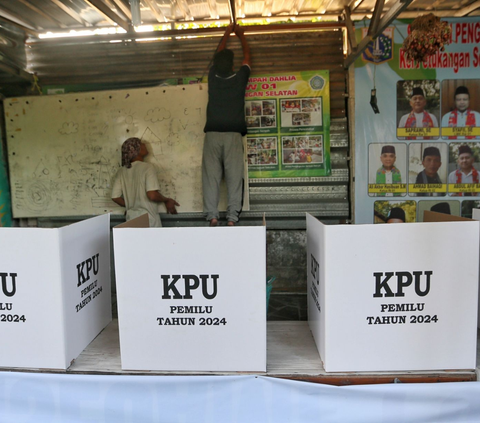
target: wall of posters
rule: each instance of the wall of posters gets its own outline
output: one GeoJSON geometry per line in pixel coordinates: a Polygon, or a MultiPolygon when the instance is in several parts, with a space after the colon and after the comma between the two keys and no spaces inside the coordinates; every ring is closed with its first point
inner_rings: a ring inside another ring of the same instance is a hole
{"type": "Polygon", "coordinates": [[[248,130],[247,140],[249,177],[254,178],[326,176],[331,174],[330,159],[330,88],[328,71],[306,71],[289,73],[251,76],[246,91],[245,111],[248,130]]]}
{"type": "MultiPolygon", "coordinates": [[[[424,209],[471,217],[472,207],[477,207],[480,200],[480,178],[477,164],[480,158],[480,18],[447,18],[451,31],[451,42],[445,48],[421,63],[407,60],[401,45],[409,32],[409,25],[399,21],[385,30],[355,62],[355,223],[385,223],[392,219],[405,222],[422,221],[424,209]],[[379,114],[370,105],[374,93],[379,114]]],[[[369,22],[357,30],[357,41],[366,36],[369,22]]]]}

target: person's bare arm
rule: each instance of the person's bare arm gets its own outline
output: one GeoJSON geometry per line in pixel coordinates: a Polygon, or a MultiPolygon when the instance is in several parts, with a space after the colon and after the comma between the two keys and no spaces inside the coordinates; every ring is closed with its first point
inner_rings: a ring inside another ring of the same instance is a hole
{"type": "Polygon", "coordinates": [[[113,201],[119,205],[123,207],[125,207],[125,202],[123,197],[118,197],[116,198],[112,198],[112,202],[113,201]]]}
{"type": "Polygon", "coordinates": [[[250,48],[244,34],[244,30],[241,26],[237,25],[235,27],[235,34],[237,35],[241,42],[244,59],[243,60],[242,65],[247,65],[251,68],[251,57],[250,48]]]}
{"type": "Polygon", "coordinates": [[[165,197],[158,191],[147,191],[147,196],[151,201],[158,202],[164,202],[167,210],[167,213],[172,214],[177,214],[176,206],[180,206],[181,205],[174,200],[175,199],[165,197]]]}
{"type": "Polygon", "coordinates": [[[233,24],[228,25],[223,36],[221,41],[218,47],[217,48],[216,52],[218,52],[226,48],[227,43],[231,33],[234,31],[235,25],[235,24],[231,23],[233,24]]]}

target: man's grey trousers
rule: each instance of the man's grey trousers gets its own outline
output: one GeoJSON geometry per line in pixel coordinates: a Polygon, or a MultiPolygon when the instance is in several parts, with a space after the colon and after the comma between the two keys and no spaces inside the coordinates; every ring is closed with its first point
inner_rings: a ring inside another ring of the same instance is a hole
{"type": "Polygon", "coordinates": [[[220,183],[224,175],[227,189],[227,220],[237,222],[242,209],[243,201],[244,177],[244,163],[243,138],[240,133],[228,132],[206,132],[203,152],[202,171],[203,197],[204,210],[207,221],[219,217],[218,206],[219,201],[220,183]]]}

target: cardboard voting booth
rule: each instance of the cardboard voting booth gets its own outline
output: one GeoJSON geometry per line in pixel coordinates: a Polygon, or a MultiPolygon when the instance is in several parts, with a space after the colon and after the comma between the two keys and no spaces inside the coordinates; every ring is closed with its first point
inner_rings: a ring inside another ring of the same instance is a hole
{"type": "Polygon", "coordinates": [[[114,228],[114,250],[122,369],[172,371],[266,371],[266,230],[264,226],[252,227],[148,228],[148,218],[142,216],[114,228]]]}
{"type": "Polygon", "coordinates": [[[0,256],[0,336],[2,340],[0,351],[0,367],[65,369],[111,320],[110,257],[110,232],[109,215],[103,215],[61,228],[52,229],[40,228],[0,228],[0,236],[4,247],[0,256]]]}
{"type": "MultiPolygon", "coordinates": [[[[473,219],[480,221],[480,209],[473,209],[472,211],[473,215],[473,219]]],[[[479,329],[480,327],[480,288],[479,291],[479,301],[477,319],[477,325],[479,329]]]]}
{"type": "MultiPolygon", "coordinates": [[[[479,222],[470,220],[458,222],[450,221],[407,224],[349,225],[327,226],[312,216],[307,214],[307,263],[309,324],[325,368],[326,372],[361,371],[406,371],[421,370],[474,369],[476,360],[479,248],[479,222]]],[[[445,215],[428,211],[439,221],[445,215]]]]}

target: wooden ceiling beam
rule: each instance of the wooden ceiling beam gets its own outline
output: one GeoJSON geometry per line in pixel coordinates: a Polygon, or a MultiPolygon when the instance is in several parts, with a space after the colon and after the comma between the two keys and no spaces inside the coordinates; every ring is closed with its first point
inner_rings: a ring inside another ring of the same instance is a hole
{"type": "MultiPolygon", "coordinates": [[[[174,18],[175,14],[175,7],[179,10],[182,15],[183,20],[186,21],[191,20],[191,18],[190,11],[188,7],[186,9],[186,5],[184,1],[180,0],[171,0],[171,14],[174,18]]],[[[174,22],[177,22],[176,18],[174,22]]]]}
{"type": "Polygon", "coordinates": [[[120,9],[125,16],[131,21],[132,18],[131,11],[121,0],[112,0],[116,7],[120,9]]]}
{"type": "MultiPolygon", "coordinates": [[[[27,32],[31,32],[33,31],[37,33],[37,28],[31,23],[18,16],[11,12],[4,9],[0,8],[0,18],[1,18],[6,21],[11,23],[27,32]]],[[[39,27],[39,29],[44,29],[40,27],[39,27]]]]}
{"type": "Polygon", "coordinates": [[[207,0],[207,2],[210,14],[210,18],[213,19],[217,19],[219,15],[218,16],[218,11],[217,7],[216,0],[207,0]]]}
{"type": "MultiPolygon", "coordinates": [[[[123,34],[125,33],[86,36],[81,38],[81,43],[97,42],[102,41],[106,42],[115,41],[148,39],[190,36],[219,36],[223,35],[225,31],[225,27],[214,27],[210,28],[203,28],[191,29],[141,32],[137,33],[123,34]]],[[[246,34],[273,33],[308,31],[318,31],[328,29],[340,29],[345,27],[345,24],[341,22],[326,22],[324,23],[319,22],[315,23],[301,23],[279,24],[262,25],[242,26],[246,34]]],[[[60,42],[58,38],[40,39],[41,40],[32,39],[27,41],[27,45],[42,44],[55,44],[60,42]]],[[[61,44],[78,44],[80,40],[75,37],[69,37],[61,40],[61,44]]]]}
{"type": "Polygon", "coordinates": [[[0,73],[6,73],[8,74],[24,80],[31,83],[34,81],[33,75],[17,67],[13,67],[5,63],[0,63],[0,73]]]}
{"type": "Polygon", "coordinates": [[[356,9],[362,4],[364,0],[351,0],[348,6],[352,13],[355,9],[356,9]]]}
{"type": "Polygon", "coordinates": [[[375,39],[380,35],[381,35],[385,28],[391,24],[398,16],[401,13],[408,7],[413,0],[400,0],[391,7],[384,15],[379,21],[373,33],[369,34],[364,38],[361,41],[358,45],[357,49],[348,55],[344,62],[344,67],[347,68],[360,56],[367,47],[370,42],[375,39]]]}
{"type": "Polygon", "coordinates": [[[92,26],[89,22],[85,21],[80,15],[71,8],[67,6],[59,0],[49,0],[64,12],[79,23],[85,26],[92,26]]]}
{"type": "Polygon", "coordinates": [[[355,29],[353,23],[351,19],[351,12],[349,6],[345,6],[344,10],[345,12],[344,17],[345,15],[345,22],[348,40],[351,51],[355,51],[357,48],[357,44],[355,34],[355,29]]]}
{"type": "Polygon", "coordinates": [[[133,26],[132,26],[131,22],[127,22],[127,21],[123,19],[112,10],[101,0],[84,0],[88,3],[98,11],[110,21],[114,24],[116,24],[125,30],[125,31],[130,32],[133,26]]]}
{"type": "Polygon", "coordinates": [[[376,1],[374,9],[370,23],[368,31],[368,35],[372,34],[377,33],[378,28],[381,16],[382,15],[385,2],[385,0],[376,0],[376,1]]]}
{"type": "Polygon", "coordinates": [[[454,16],[459,17],[467,16],[470,13],[480,8],[480,1],[477,1],[473,3],[460,9],[454,13],[454,16]]]}
{"type": "Polygon", "coordinates": [[[67,26],[61,22],[53,18],[34,5],[29,2],[30,1],[24,0],[16,0],[20,3],[21,3],[50,22],[54,24],[55,26],[59,26],[61,28],[66,28],[67,26]]]}
{"type": "Polygon", "coordinates": [[[144,0],[146,4],[150,9],[152,13],[155,17],[158,22],[160,23],[164,23],[168,22],[168,20],[158,5],[155,0],[144,0]]]}

